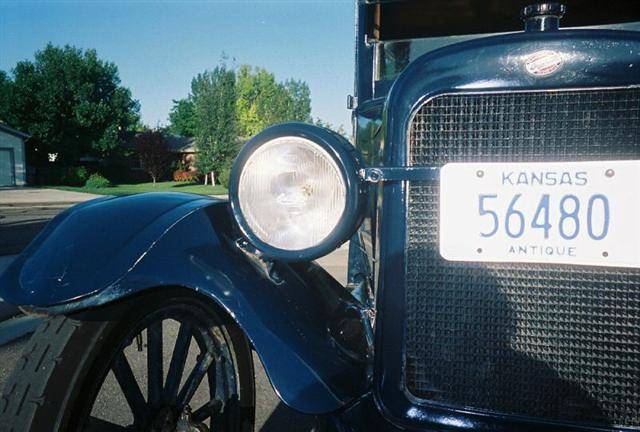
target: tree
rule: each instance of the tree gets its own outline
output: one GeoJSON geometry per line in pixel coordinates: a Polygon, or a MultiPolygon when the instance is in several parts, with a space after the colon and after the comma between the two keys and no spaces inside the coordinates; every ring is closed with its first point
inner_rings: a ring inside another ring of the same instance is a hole
{"type": "Polygon", "coordinates": [[[215,186],[215,173],[219,173],[228,162],[236,154],[238,147],[237,142],[238,133],[236,111],[236,87],[235,73],[223,64],[210,71],[206,71],[192,80],[192,95],[196,121],[195,142],[198,152],[196,160],[196,165],[199,171],[205,174],[205,185],[207,182],[207,175],[211,173],[211,183],[215,186]]]}
{"type": "Polygon", "coordinates": [[[290,98],[290,105],[288,115],[292,121],[311,122],[311,107],[310,90],[306,82],[298,80],[290,79],[284,82],[284,87],[290,98]]]}
{"type": "Polygon", "coordinates": [[[12,97],[11,98],[12,88],[12,83],[5,71],[0,71],[0,122],[13,123],[11,116],[10,105],[12,97]]]}
{"type": "Polygon", "coordinates": [[[207,71],[192,79],[191,94],[185,99],[175,101],[171,111],[169,131],[188,136],[194,135],[198,154],[195,162],[199,171],[206,174],[205,185],[210,177],[215,184],[215,176],[225,169],[238,151],[238,138],[250,136],[273,124],[288,121],[301,121],[310,122],[311,105],[309,87],[304,81],[288,80],[283,83],[277,82],[273,74],[264,69],[243,65],[235,73],[223,63],[212,71],[207,71]]]}
{"type": "Polygon", "coordinates": [[[196,136],[196,129],[195,106],[192,97],[186,97],[188,98],[177,100],[173,100],[173,106],[169,114],[169,123],[168,131],[174,134],[190,137],[196,136]]]}
{"type": "Polygon", "coordinates": [[[49,44],[42,50],[36,52],[33,61],[27,60],[18,62],[12,72],[10,101],[1,114],[15,127],[32,135],[31,144],[26,148],[38,151],[30,154],[32,163],[46,160],[48,153],[57,153],[60,162],[71,165],[84,155],[107,158],[121,150],[124,135],[138,123],[139,103],[132,98],[130,90],[120,85],[120,79],[116,65],[99,59],[95,50],[83,50],[70,46],[59,47],[49,44]]]}
{"type": "Polygon", "coordinates": [[[299,121],[310,122],[311,103],[308,85],[304,81],[288,80],[284,83],[278,83],[273,74],[262,68],[252,68],[246,64],[238,68],[237,79],[237,114],[239,122],[239,131],[241,136],[248,137],[256,134],[266,127],[278,123],[289,121],[299,121]]]}
{"type": "Polygon", "coordinates": [[[135,144],[140,160],[141,166],[150,176],[155,187],[156,182],[167,170],[170,160],[171,155],[168,148],[163,134],[159,131],[148,130],[137,135],[135,139],[135,144]]]}

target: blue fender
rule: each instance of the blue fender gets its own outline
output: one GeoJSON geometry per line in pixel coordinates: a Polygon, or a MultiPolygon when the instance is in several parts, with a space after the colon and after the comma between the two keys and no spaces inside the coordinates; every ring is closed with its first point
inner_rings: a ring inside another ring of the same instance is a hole
{"type": "Polygon", "coordinates": [[[257,352],[272,384],[284,403],[302,413],[323,414],[341,408],[362,394],[367,386],[366,345],[343,344],[338,336],[343,322],[353,318],[353,310],[360,310],[360,305],[341,285],[312,262],[278,266],[278,283],[267,277],[234,245],[239,236],[227,202],[198,195],[152,193],[118,198],[106,197],[80,204],[57,216],[34,240],[0,277],[0,296],[6,301],[29,310],[47,313],[68,313],[105,304],[148,289],[170,286],[186,287],[212,299],[241,327],[257,352]]]}

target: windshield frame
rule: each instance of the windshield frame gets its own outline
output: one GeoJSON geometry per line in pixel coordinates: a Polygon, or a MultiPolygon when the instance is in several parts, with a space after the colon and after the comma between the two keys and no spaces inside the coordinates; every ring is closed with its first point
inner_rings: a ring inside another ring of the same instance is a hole
{"type": "MultiPolygon", "coordinates": [[[[506,33],[487,33],[485,34],[476,34],[419,38],[384,41],[379,41],[375,43],[374,56],[373,81],[377,87],[386,87],[384,83],[394,81],[401,72],[410,64],[422,55],[440,48],[475,39],[500,35],[506,33]]],[[[607,30],[636,31],[640,32],[640,19],[638,21],[606,25],[563,28],[562,30],[590,29],[607,30]]]]}

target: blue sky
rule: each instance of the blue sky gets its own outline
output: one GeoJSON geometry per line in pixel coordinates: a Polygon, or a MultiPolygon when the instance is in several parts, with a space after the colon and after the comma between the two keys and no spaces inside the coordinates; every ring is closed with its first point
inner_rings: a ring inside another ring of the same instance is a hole
{"type": "Polygon", "coordinates": [[[83,48],[95,48],[101,58],[117,63],[123,84],[131,89],[135,98],[140,101],[143,122],[152,126],[166,123],[172,99],[182,98],[188,95],[191,78],[200,72],[215,67],[224,52],[238,64],[249,64],[263,67],[273,72],[279,80],[290,78],[303,79],[309,84],[312,95],[312,115],[337,125],[342,124],[349,128],[350,114],[345,107],[346,95],[352,92],[354,63],[354,0],[304,0],[202,1],[196,0],[178,1],[65,1],[0,0],[0,69],[8,71],[20,60],[32,58],[34,52],[49,42],[59,45],[70,44],[83,48]]]}

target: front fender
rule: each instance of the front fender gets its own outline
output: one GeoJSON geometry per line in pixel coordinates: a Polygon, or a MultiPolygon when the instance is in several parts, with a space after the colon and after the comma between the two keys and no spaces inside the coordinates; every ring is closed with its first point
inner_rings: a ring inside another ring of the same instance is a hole
{"type": "Polygon", "coordinates": [[[360,306],[336,281],[311,262],[279,267],[278,271],[283,283],[276,284],[265,278],[233,244],[237,231],[226,202],[193,195],[144,194],[125,198],[96,200],[95,204],[84,204],[53,221],[16,260],[0,278],[0,295],[8,302],[48,313],[67,313],[108,303],[145,290],[165,286],[180,286],[192,289],[218,303],[242,328],[257,352],[276,391],[284,403],[299,411],[310,414],[323,414],[341,408],[363,393],[367,385],[365,354],[366,347],[358,346],[343,347],[335,337],[334,328],[360,306]]]}
{"type": "Polygon", "coordinates": [[[214,202],[211,198],[198,195],[180,193],[176,194],[151,193],[124,197],[103,197],[74,206],[54,218],[14,261],[0,278],[0,296],[12,304],[46,307],[78,299],[102,291],[124,276],[172,226],[191,213],[214,202]]]}

